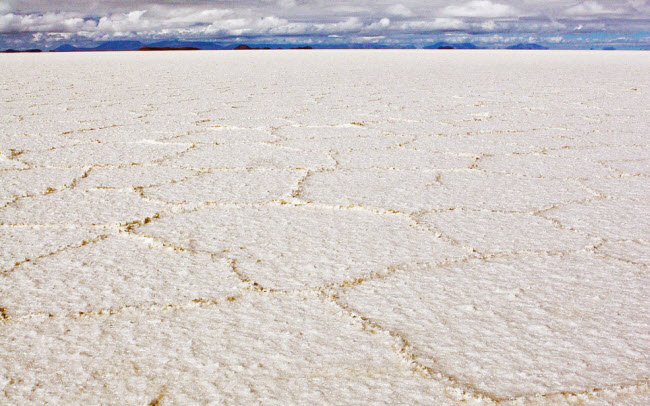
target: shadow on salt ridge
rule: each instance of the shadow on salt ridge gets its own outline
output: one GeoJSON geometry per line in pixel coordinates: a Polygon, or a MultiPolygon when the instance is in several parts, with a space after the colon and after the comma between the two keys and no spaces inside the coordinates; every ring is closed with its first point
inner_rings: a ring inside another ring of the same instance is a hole
{"type": "Polygon", "coordinates": [[[148,188],[141,191],[146,197],[173,203],[192,203],[223,202],[242,203],[263,202],[284,197],[290,197],[291,190],[306,173],[306,171],[285,171],[269,169],[259,170],[245,170],[233,169],[203,174],[178,182],[148,188]]]}
{"type": "Polygon", "coordinates": [[[7,157],[0,155],[0,171],[11,170],[21,169],[25,169],[29,167],[28,165],[22,162],[15,160],[10,159],[7,157]]]}
{"type": "Polygon", "coordinates": [[[0,227],[0,241],[2,241],[2,250],[0,250],[0,269],[5,271],[10,269],[18,263],[21,263],[27,260],[33,261],[35,258],[55,252],[70,246],[80,245],[84,241],[88,241],[96,237],[99,231],[91,228],[39,228],[17,227],[0,227]]]}
{"type": "Polygon", "coordinates": [[[386,133],[379,130],[374,130],[368,129],[364,126],[349,124],[345,125],[304,126],[285,126],[274,131],[281,139],[292,140],[312,140],[316,141],[326,139],[345,139],[351,137],[365,136],[378,138],[386,133]]]}
{"type": "Polygon", "coordinates": [[[168,160],[165,164],[190,168],[265,168],[288,169],[309,169],[329,167],[335,163],[325,153],[319,154],[296,151],[272,145],[259,143],[250,145],[228,144],[209,146],[205,145],[192,150],[181,156],[168,160]]]}
{"type": "Polygon", "coordinates": [[[0,172],[0,197],[6,198],[26,196],[64,188],[70,185],[85,172],[81,169],[36,168],[30,169],[14,171],[4,171],[0,172]]]}
{"type": "Polygon", "coordinates": [[[650,178],[643,176],[626,176],[624,177],[612,177],[593,180],[585,180],[582,183],[606,196],[616,198],[638,200],[650,200],[650,178]]]}
{"type": "Polygon", "coordinates": [[[502,174],[487,174],[474,170],[447,172],[433,172],[378,170],[343,170],[313,174],[304,182],[302,197],[308,201],[341,205],[358,204],[411,212],[425,210],[460,208],[488,210],[525,212],[539,209],[559,203],[584,199],[593,196],[574,183],[550,179],[526,178],[502,174]]]}
{"type": "Polygon", "coordinates": [[[629,160],[625,161],[621,160],[613,160],[604,163],[604,165],[612,169],[622,173],[633,175],[639,175],[650,176],[650,160],[629,160]]]}
{"type": "MultiPolygon", "coordinates": [[[[171,137],[175,135],[181,134],[194,128],[190,123],[164,122],[168,120],[158,120],[160,121],[146,123],[138,122],[116,126],[111,126],[84,131],[74,131],[65,135],[68,137],[83,142],[118,143],[132,143],[163,140],[171,137]]],[[[121,119],[116,121],[122,121],[121,119]]]]}
{"type": "Polygon", "coordinates": [[[601,254],[624,261],[645,266],[650,268],[650,242],[646,241],[610,241],[605,243],[597,249],[596,253],[601,254]]]}
{"type": "Polygon", "coordinates": [[[197,249],[217,253],[236,260],[239,271],[252,280],[267,288],[288,289],[306,289],[353,279],[371,272],[380,272],[392,265],[437,262],[464,257],[466,252],[443,241],[430,232],[417,228],[406,216],[395,214],[381,214],[362,209],[324,208],[278,205],[279,206],[203,208],[193,212],[162,217],[135,230],[137,234],[152,236],[182,247],[187,247],[191,244],[197,249]]]}
{"type": "Polygon", "coordinates": [[[475,157],[441,154],[431,154],[433,153],[401,148],[395,148],[393,149],[357,151],[349,151],[338,153],[337,158],[340,168],[345,169],[397,169],[416,170],[457,169],[468,168],[476,161],[475,157]]]}
{"type": "Polygon", "coordinates": [[[144,243],[118,235],[26,263],[19,270],[6,276],[0,289],[3,305],[13,318],[38,313],[58,315],[118,308],[122,306],[164,306],[170,303],[181,303],[200,298],[217,300],[238,293],[245,285],[236,277],[226,259],[214,260],[210,254],[179,252],[170,249],[149,247],[144,243]]]}
{"type": "Polygon", "coordinates": [[[404,336],[412,346],[418,362],[456,377],[461,383],[488,393],[499,399],[530,395],[563,392],[581,392],[600,387],[644,380],[649,371],[645,355],[649,345],[644,314],[638,310],[647,307],[646,279],[638,267],[604,261],[586,253],[561,256],[532,255],[483,261],[471,260],[467,263],[417,271],[399,272],[389,277],[366,282],[341,293],[341,301],[379,325],[404,336]]]}
{"type": "Polygon", "coordinates": [[[473,135],[453,136],[440,135],[420,136],[406,148],[437,153],[458,154],[469,154],[476,155],[495,154],[526,153],[539,149],[539,147],[501,143],[496,135],[473,135]]]}
{"type": "Polygon", "coordinates": [[[539,177],[565,179],[581,179],[600,178],[615,174],[614,172],[597,163],[575,159],[545,155],[529,154],[531,155],[502,155],[482,158],[478,164],[478,168],[495,173],[505,173],[518,174],[533,177],[539,177]]]}
{"type": "Polygon", "coordinates": [[[388,136],[379,136],[351,135],[349,136],[341,136],[326,138],[304,139],[292,139],[279,142],[278,145],[310,151],[338,151],[365,150],[384,149],[392,147],[397,147],[412,140],[408,137],[388,136]]]}
{"type": "Polygon", "coordinates": [[[581,159],[585,160],[602,162],[613,161],[636,160],[644,160],[648,161],[648,156],[650,156],[650,146],[609,145],[604,147],[600,145],[586,148],[564,149],[549,151],[549,154],[560,157],[581,159]]]}
{"type": "Polygon", "coordinates": [[[142,219],[153,215],[165,207],[163,203],[149,202],[144,200],[134,191],[100,190],[90,190],[86,191],[74,190],[66,190],[59,192],[20,200],[17,204],[0,210],[0,224],[62,224],[82,226],[97,225],[116,225],[142,219]]]}
{"type": "Polygon", "coordinates": [[[278,139],[267,131],[260,129],[246,128],[236,127],[232,128],[226,127],[208,127],[199,132],[195,132],[173,139],[174,142],[178,142],[195,143],[199,144],[203,143],[207,144],[238,143],[272,142],[278,139]]]}
{"type": "Polygon", "coordinates": [[[554,252],[571,251],[592,247],[597,241],[588,238],[580,233],[555,227],[552,222],[546,219],[528,214],[518,213],[502,213],[487,211],[452,210],[425,214],[416,216],[419,221],[442,234],[473,248],[483,254],[490,253],[502,253],[525,250],[554,252]]]}
{"type": "Polygon", "coordinates": [[[192,170],[162,166],[142,166],[138,165],[119,168],[94,168],[86,178],[80,181],[76,188],[81,189],[104,188],[112,188],[116,189],[148,187],[154,185],[165,184],[182,180],[190,177],[198,173],[192,170]]]}
{"type": "Polygon", "coordinates": [[[174,403],[190,404],[210,401],[238,404],[273,403],[318,404],[338,404],[374,402],[455,404],[446,396],[444,385],[415,373],[394,349],[395,342],[387,333],[372,334],[352,319],[342,315],[340,308],[315,298],[250,295],[231,302],[183,307],[171,305],[167,310],[152,312],[148,310],[126,309],[113,315],[93,315],[74,318],[54,318],[11,325],[0,333],[0,346],[15,356],[0,362],[0,366],[10,376],[22,377],[5,388],[5,395],[11,403],[47,402],[54,398],[63,403],[111,403],[119,392],[120,401],[130,404],[145,404],[163,395],[162,399],[174,403]],[[47,392],[37,389],[46,386],[47,392]]]}
{"type": "Polygon", "coordinates": [[[179,153],[188,149],[190,145],[182,144],[172,144],[146,143],[90,144],[82,144],[50,151],[30,152],[21,155],[21,159],[32,165],[57,166],[81,166],[104,165],[119,165],[135,163],[144,163],[179,153]]]}
{"type": "MultiPolygon", "coordinates": [[[[10,136],[8,130],[3,129],[3,134],[0,134],[0,152],[10,156],[11,150],[20,151],[43,151],[55,148],[67,147],[77,144],[78,142],[57,134],[44,135],[39,133],[35,134],[27,133],[29,134],[17,133],[10,136]]],[[[34,131],[31,127],[23,126],[22,131],[28,130],[34,131]]]]}
{"type": "Polygon", "coordinates": [[[557,220],[564,225],[585,233],[606,239],[621,240],[636,239],[650,241],[650,204],[646,201],[614,200],[598,200],[582,204],[574,203],[556,208],[543,213],[544,217],[557,220]]]}

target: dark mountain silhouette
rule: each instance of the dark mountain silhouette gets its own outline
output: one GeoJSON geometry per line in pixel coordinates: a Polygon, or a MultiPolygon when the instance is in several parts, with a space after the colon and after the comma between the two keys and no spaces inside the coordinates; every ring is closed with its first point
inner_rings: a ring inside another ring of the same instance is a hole
{"type": "Polygon", "coordinates": [[[4,51],[1,52],[6,53],[39,53],[43,51],[39,49],[18,50],[12,49],[8,49],[4,51]]]}
{"type": "MultiPolygon", "coordinates": [[[[217,43],[205,41],[182,41],[175,38],[170,40],[164,40],[145,44],[139,41],[110,41],[101,43],[95,47],[77,47],[70,44],[63,44],[52,50],[54,52],[98,51],[119,51],[142,50],[150,51],[151,50],[210,50],[233,49],[239,50],[260,49],[271,49],[276,48],[280,49],[280,45],[270,44],[257,44],[253,47],[246,44],[242,44],[226,46],[217,43]]],[[[312,46],[294,46],[289,49],[312,49],[312,46]]]]}
{"type": "Polygon", "coordinates": [[[89,48],[82,48],[73,46],[69,44],[65,44],[58,47],[52,51],[59,52],[86,51],[120,51],[137,50],[146,45],[139,41],[107,41],[109,42],[104,42],[95,47],[89,48]]]}
{"type": "Polygon", "coordinates": [[[205,41],[184,41],[176,39],[169,40],[165,40],[159,41],[152,43],[147,44],[146,47],[167,48],[186,48],[184,47],[197,48],[203,50],[211,50],[224,49],[223,46],[216,43],[205,41]]]}
{"type": "Polygon", "coordinates": [[[603,50],[616,50],[616,48],[615,47],[607,46],[608,47],[604,47],[603,50]]]}
{"type": "MultiPolygon", "coordinates": [[[[312,46],[305,46],[298,44],[259,43],[255,44],[220,43],[207,41],[187,41],[176,39],[169,39],[144,44],[139,41],[113,41],[103,42],[94,47],[79,47],[69,44],[63,44],[51,51],[58,52],[93,51],[117,51],[140,50],[144,47],[148,48],[160,48],[172,50],[181,49],[187,49],[216,50],[225,49],[248,50],[273,49],[312,49],[312,46]]],[[[416,49],[413,45],[396,47],[383,44],[350,43],[336,45],[328,44],[319,44],[313,45],[313,49],[388,49],[392,48],[407,49],[416,49]]],[[[455,43],[441,41],[424,47],[424,49],[485,49],[469,42],[455,43]]],[[[507,49],[522,50],[542,50],[550,48],[534,43],[521,43],[507,47],[507,49]]],[[[650,47],[646,46],[639,49],[647,49],[650,47]]],[[[15,51],[19,53],[28,51],[15,51]]],[[[37,50],[30,50],[31,53],[37,50]]]]}
{"type": "Polygon", "coordinates": [[[193,47],[158,47],[144,46],[139,49],[139,51],[185,51],[196,50],[200,50],[199,48],[193,47]]]}
{"type": "Polygon", "coordinates": [[[98,46],[93,49],[99,51],[109,50],[113,51],[120,50],[137,50],[146,45],[139,41],[110,41],[102,43],[98,46]]]}
{"type": "MultiPolygon", "coordinates": [[[[272,46],[266,45],[261,45],[256,47],[252,47],[246,44],[240,44],[231,49],[236,50],[261,50],[280,49],[284,49],[281,47],[272,46]]],[[[294,46],[296,47],[291,47],[285,49],[300,50],[305,50],[314,49],[310,46],[294,46]]]]}
{"type": "Polygon", "coordinates": [[[464,43],[455,43],[441,42],[437,42],[437,43],[424,47],[424,49],[480,49],[479,47],[471,43],[466,42],[464,43]]]}
{"type": "Polygon", "coordinates": [[[545,50],[549,48],[533,43],[518,43],[520,44],[513,45],[506,48],[506,49],[523,50],[545,50]]]}
{"type": "Polygon", "coordinates": [[[83,49],[79,48],[78,48],[69,44],[64,44],[54,49],[53,51],[58,52],[66,52],[79,51],[83,49]]]}
{"type": "Polygon", "coordinates": [[[378,44],[360,44],[354,46],[355,48],[364,49],[391,49],[391,47],[386,45],[378,44]]]}

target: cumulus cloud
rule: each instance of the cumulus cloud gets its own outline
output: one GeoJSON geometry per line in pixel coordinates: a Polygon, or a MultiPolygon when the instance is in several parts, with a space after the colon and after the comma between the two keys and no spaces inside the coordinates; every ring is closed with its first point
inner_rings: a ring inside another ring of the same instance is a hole
{"type": "Polygon", "coordinates": [[[283,8],[291,8],[296,6],[297,4],[295,0],[278,0],[278,6],[282,7],[283,8]]]}
{"type": "Polygon", "coordinates": [[[21,15],[9,13],[0,16],[0,33],[23,32],[74,32],[89,29],[93,29],[96,25],[93,21],[84,19],[73,13],[47,13],[40,15],[21,15]]]}
{"type": "Polygon", "coordinates": [[[562,0],[461,0],[453,2],[442,0],[240,0],[236,2],[221,0],[115,0],[99,1],[77,0],[0,0],[0,45],[18,41],[43,42],[81,37],[87,39],[134,38],[180,38],[225,41],[230,38],[247,38],[255,42],[336,40],[342,42],[357,39],[384,40],[393,44],[435,41],[436,36],[459,35],[473,36],[478,41],[498,35],[504,38],[525,38],[532,34],[551,42],[561,34],[587,35],[595,31],[618,33],[641,33],[650,31],[650,2],[646,0],[587,0],[568,3],[562,0]]]}
{"type": "Polygon", "coordinates": [[[456,17],[465,17],[488,18],[504,17],[511,16],[516,14],[516,10],[512,7],[508,5],[498,3],[494,3],[488,0],[476,0],[460,5],[447,6],[442,10],[445,15],[456,17]]]}
{"type": "Polygon", "coordinates": [[[161,20],[168,26],[190,26],[200,24],[209,24],[227,17],[234,15],[233,10],[226,8],[221,8],[199,9],[188,7],[172,9],[167,7],[154,7],[148,11],[149,17],[161,20]]]}
{"type": "Polygon", "coordinates": [[[417,21],[410,21],[402,24],[401,26],[402,30],[421,33],[437,31],[459,30],[468,29],[469,25],[460,19],[448,18],[435,18],[437,19],[426,21],[421,20],[417,21]]]}
{"type": "Polygon", "coordinates": [[[487,20],[489,21],[482,22],[480,26],[481,26],[482,29],[486,31],[495,31],[498,27],[495,21],[493,20],[487,20]]]}
{"type": "Polygon", "coordinates": [[[370,32],[375,31],[383,31],[390,26],[391,22],[389,18],[383,18],[378,21],[372,23],[366,27],[366,31],[370,32]]]}
{"type": "Polygon", "coordinates": [[[408,8],[402,4],[396,4],[387,8],[386,11],[389,14],[394,16],[409,17],[413,16],[413,12],[408,8]]]}
{"type": "Polygon", "coordinates": [[[579,16],[590,16],[608,14],[616,14],[625,12],[624,8],[610,8],[603,5],[595,1],[586,1],[571,7],[566,10],[566,14],[570,15],[579,16]]]}

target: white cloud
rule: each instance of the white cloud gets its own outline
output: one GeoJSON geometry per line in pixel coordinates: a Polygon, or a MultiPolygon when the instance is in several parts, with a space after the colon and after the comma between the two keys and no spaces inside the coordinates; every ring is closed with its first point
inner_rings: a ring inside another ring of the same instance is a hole
{"type": "Polygon", "coordinates": [[[358,6],[346,4],[341,5],[333,5],[328,8],[327,11],[332,13],[341,14],[356,14],[367,13],[371,11],[367,8],[362,6],[358,6]]]}
{"type": "Polygon", "coordinates": [[[387,8],[386,11],[389,14],[395,16],[405,17],[409,17],[413,16],[413,12],[408,8],[402,4],[396,4],[387,8]]]}
{"type": "Polygon", "coordinates": [[[48,13],[41,15],[20,15],[9,13],[4,15],[0,15],[0,33],[21,32],[73,32],[86,29],[94,29],[95,23],[91,20],[85,20],[72,13],[48,13]]]}
{"type": "Polygon", "coordinates": [[[137,10],[123,14],[113,14],[113,15],[100,18],[97,27],[98,30],[104,32],[109,32],[118,33],[131,32],[146,31],[155,28],[160,28],[152,20],[144,18],[143,17],[147,10],[137,10]]]}
{"type": "Polygon", "coordinates": [[[218,34],[232,36],[257,36],[262,35],[289,36],[296,36],[313,34],[327,36],[358,32],[363,28],[363,24],[357,17],[352,17],[338,22],[330,23],[320,23],[316,24],[293,22],[273,16],[269,16],[261,19],[239,18],[222,20],[214,23],[207,27],[195,27],[192,31],[196,34],[218,34]]]}
{"type": "Polygon", "coordinates": [[[469,28],[469,25],[460,19],[446,18],[436,18],[436,19],[427,21],[425,20],[412,21],[406,22],[401,25],[402,30],[412,32],[429,32],[443,30],[460,30],[469,28]]]}
{"type": "Polygon", "coordinates": [[[390,19],[386,18],[382,18],[382,19],[376,22],[372,23],[368,26],[367,25],[366,30],[371,31],[379,31],[385,29],[390,26],[391,22],[390,19]]]}
{"type": "Polygon", "coordinates": [[[442,11],[444,15],[455,17],[495,18],[511,16],[516,14],[516,10],[512,7],[504,4],[494,3],[488,0],[475,0],[459,6],[447,6],[442,11]]]}
{"type": "Polygon", "coordinates": [[[18,31],[20,17],[10,13],[5,15],[0,15],[0,33],[7,32],[18,31]]]}
{"type": "Polygon", "coordinates": [[[489,33],[511,38],[521,36],[520,41],[532,34],[540,38],[553,37],[572,32],[576,35],[597,31],[614,32],[647,32],[647,22],[650,17],[650,0],[589,0],[568,2],[564,0],[389,0],[372,2],[367,0],[239,0],[235,2],[222,0],[174,0],[155,2],[148,0],[113,0],[102,2],[92,2],[80,0],[34,0],[26,1],[0,0],[0,45],[23,38],[27,41],[43,42],[50,38],[103,39],[131,37],[140,39],[172,37],[218,41],[237,36],[254,38],[258,41],[316,41],[339,37],[342,42],[364,37],[383,38],[383,43],[391,43],[424,41],[451,33],[455,35],[465,34],[475,37],[489,33]],[[45,35],[33,37],[36,32],[45,35]]]}
{"type": "Polygon", "coordinates": [[[586,1],[584,2],[569,8],[565,11],[567,15],[578,16],[588,16],[608,14],[614,14],[624,12],[625,10],[619,8],[615,9],[611,9],[604,6],[597,2],[593,1],[586,1]]]}
{"type": "Polygon", "coordinates": [[[358,31],[363,27],[363,24],[358,17],[351,17],[343,21],[335,23],[323,24],[317,24],[316,26],[320,32],[321,31],[336,33],[342,33],[358,31]]]}
{"type": "Polygon", "coordinates": [[[189,8],[178,10],[172,10],[165,8],[166,9],[160,10],[153,9],[154,13],[151,13],[152,17],[163,20],[166,26],[185,26],[197,24],[209,24],[229,16],[233,15],[233,11],[229,9],[210,9],[200,10],[189,8]]]}
{"type": "Polygon", "coordinates": [[[384,36],[361,36],[363,37],[359,37],[365,41],[371,41],[375,42],[379,40],[387,38],[384,36]]]}
{"type": "Polygon", "coordinates": [[[497,29],[497,25],[494,20],[487,20],[489,21],[482,22],[480,25],[481,29],[485,31],[493,31],[497,29]]]}
{"type": "Polygon", "coordinates": [[[278,0],[278,6],[280,6],[282,8],[289,8],[296,7],[297,4],[295,0],[278,0]]]}

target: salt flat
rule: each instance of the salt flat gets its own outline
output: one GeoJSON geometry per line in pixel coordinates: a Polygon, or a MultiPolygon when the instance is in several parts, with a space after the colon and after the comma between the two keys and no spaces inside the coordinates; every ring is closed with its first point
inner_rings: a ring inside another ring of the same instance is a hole
{"type": "Polygon", "coordinates": [[[412,51],[313,51],[29,54],[0,55],[0,404],[574,404],[650,404],[650,215],[650,52],[531,51],[412,51]]]}

